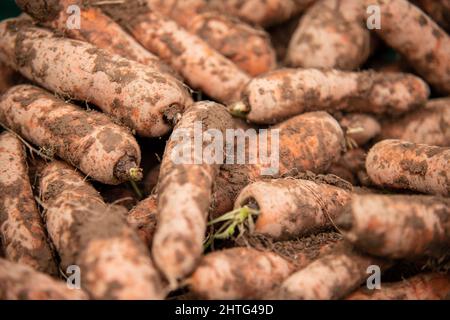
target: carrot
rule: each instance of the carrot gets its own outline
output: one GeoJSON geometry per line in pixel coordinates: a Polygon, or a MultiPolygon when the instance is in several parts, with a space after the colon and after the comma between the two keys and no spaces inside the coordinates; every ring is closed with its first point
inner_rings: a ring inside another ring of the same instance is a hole
{"type": "Polygon", "coordinates": [[[439,91],[443,93],[450,93],[450,38],[443,29],[442,29],[421,10],[406,0],[393,1],[387,0],[366,0],[364,4],[379,6],[381,13],[381,28],[374,30],[387,44],[405,57],[413,68],[429,83],[439,91]]]}
{"type": "Polygon", "coordinates": [[[120,122],[136,130],[138,134],[145,136],[160,136],[168,132],[171,126],[164,114],[171,114],[175,110],[182,112],[186,104],[190,103],[191,99],[187,92],[178,81],[156,71],[155,69],[118,56],[112,55],[105,51],[84,42],[58,37],[48,30],[32,26],[29,21],[18,19],[9,19],[0,23],[0,59],[8,63],[28,78],[50,90],[64,96],[68,95],[75,99],[91,102],[120,122]]]}
{"type": "Polygon", "coordinates": [[[40,190],[46,217],[47,230],[61,258],[61,267],[66,268],[70,265],[79,265],[81,272],[81,285],[93,299],[162,299],[165,294],[161,279],[150,258],[149,253],[132,228],[127,225],[124,216],[123,209],[105,204],[95,189],[85,181],[83,177],[67,164],[55,161],[51,163],[43,170],[40,182],[40,190]]]}
{"type": "Polygon", "coordinates": [[[371,35],[364,22],[365,8],[362,2],[351,0],[320,0],[310,7],[302,17],[300,23],[291,40],[289,46],[288,53],[286,58],[289,65],[296,67],[311,68],[334,68],[342,70],[354,70],[360,67],[368,58],[371,52],[371,35]]]}
{"type": "MultiPolygon", "coordinates": [[[[343,133],[341,128],[335,119],[325,112],[311,112],[294,117],[271,128],[279,131],[279,172],[274,177],[294,174],[300,172],[311,171],[315,173],[325,173],[331,165],[339,159],[345,143],[343,133]]],[[[220,215],[232,209],[236,198],[242,189],[249,183],[263,178],[263,164],[259,163],[242,165],[236,164],[227,164],[223,165],[215,183],[214,202],[211,212],[213,217],[220,215]]]]}
{"type": "MultiPolygon", "coordinates": [[[[192,164],[176,161],[177,151],[180,147],[180,138],[173,134],[168,141],[161,166],[158,189],[158,225],[153,241],[152,252],[155,262],[161,271],[166,277],[172,289],[177,287],[177,282],[183,279],[193,271],[198,262],[203,250],[203,244],[206,228],[206,219],[211,200],[211,191],[215,177],[219,170],[220,164],[206,162],[202,155],[194,154],[192,164]]],[[[219,130],[223,135],[226,128],[230,128],[232,124],[231,117],[223,106],[212,102],[197,102],[189,108],[175,127],[174,133],[186,133],[183,141],[187,140],[192,144],[188,146],[183,143],[181,146],[193,150],[195,143],[195,128],[200,122],[202,126],[202,135],[209,129],[219,130]]],[[[224,157],[224,155],[216,154],[215,157],[224,157]]]]}
{"type": "Polygon", "coordinates": [[[281,284],[280,288],[270,295],[272,298],[289,300],[323,300],[340,299],[355,290],[369,275],[367,272],[368,267],[372,265],[378,265],[382,270],[388,266],[387,262],[360,253],[343,243],[341,246],[332,252],[319,258],[308,265],[304,268],[294,273],[281,284]]]}
{"type": "Polygon", "coordinates": [[[294,16],[304,11],[310,5],[317,0],[251,0],[247,1],[233,0],[211,0],[211,6],[223,12],[226,12],[238,17],[248,22],[266,27],[285,21],[294,16]]]}
{"type": "Polygon", "coordinates": [[[158,164],[150,169],[150,170],[145,176],[143,180],[145,194],[152,194],[153,191],[156,187],[158,182],[160,170],[160,164],[158,164]]]}
{"type": "Polygon", "coordinates": [[[378,73],[370,71],[360,72],[346,72],[334,70],[298,69],[282,69],[254,78],[242,92],[241,101],[231,105],[230,109],[233,114],[244,115],[248,121],[263,124],[276,123],[283,119],[308,111],[316,110],[357,112],[379,114],[399,114],[407,112],[419,106],[424,105],[429,95],[429,90],[426,84],[420,79],[410,74],[392,73],[378,73]]]}
{"type": "Polygon", "coordinates": [[[214,10],[208,10],[206,1],[192,0],[176,1],[173,3],[169,1],[153,0],[147,0],[149,7],[158,12],[169,17],[190,32],[196,35],[207,42],[210,46],[232,61],[242,70],[252,76],[264,73],[273,69],[276,65],[276,61],[274,49],[272,48],[268,34],[262,29],[253,27],[235,18],[214,10]]]}
{"type": "Polygon", "coordinates": [[[334,163],[330,169],[327,172],[331,174],[334,174],[350,182],[354,179],[355,184],[367,185],[369,184],[369,179],[365,167],[365,163],[367,155],[364,149],[359,148],[349,150],[342,155],[338,162],[334,163]],[[347,180],[345,176],[343,177],[332,170],[338,170],[341,169],[346,173],[351,176],[347,180]]]}
{"type": "Polygon", "coordinates": [[[128,224],[136,229],[138,234],[142,241],[146,244],[148,248],[151,248],[155,231],[157,224],[157,195],[154,194],[138,203],[132,210],[127,213],[126,217],[128,224]]]}
{"type": "Polygon", "coordinates": [[[450,0],[441,0],[437,1],[433,0],[414,0],[414,4],[415,3],[424,11],[436,22],[444,29],[448,32],[450,32],[450,0]]]}
{"type": "Polygon", "coordinates": [[[383,284],[380,290],[369,290],[366,288],[362,288],[351,294],[345,300],[442,300],[448,298],[450,291],[450,278],[447,274],[431,273],[424,273],[398,282],[383,284]]]}
{"type": "Polygon", "coordinates": [[[339,121],[340,125],[344,130],[346,134],[347,139],[350,139],[350,143],[351,143],[357,146],[363,146],[378,135],[381,131],[381,127],[377,119],[369,115],[365,114],[349,114],[342,117],[339,121]]]}
{"type": "Polygon", "coordinates": [[[232,62],[213,49],[204,41],[181,27],[173,21],[150,9],[147,3],[137,0],[128,0],[127,2],[102,6],[103,10],[127,30],[148,50],[154,53],[180,73],[193,89],[200,90],[212,98],[223,103],[227,103],[237,100],[242,87],[250,80],[249,76],[242,71],[232,62]]]}
{"type": "Polygon", "coordinates": [[[450,148],[439,147],[420,144],[416,144],[405,141],[397,140],[385,140],[376,144],[370,151],[366,160],[366,166],[367,172],[371,180],[375,185],[397,189],[405,189],[432,194],[438,194],[446,196],[450,195],[450,148]]]}
{"type": "Polygon", "coordinates": [[[9,260],[27,265],[39,271],[53,275],[57,275],[58,273],[53,253],[47,240],[46,232],[39,212],[35,202],[29,178],[24,147],[20,140],[14,135],[8,132],[4,132],[0,137],[0,206],[1,210],[0,219],[0,232],[2,245],[5,253],[5,257],[9,260]]]}
{"type": "Polygon", "coordinates": [[[56,280],[45,274],[39,272],[28,266],[8,261],[4,259],[0,258],[0,299],[3,300],[84,300],[88,299],[87,295],[81,290],[72,290],[67,287],[65,283],[56,280]]]}
{"type": "Polygon", "coordinates": [[[391,139],[398,139],[412,142],[422,144],[434,145],[444,147],[450,147],[450,98],[432,99],[427,103],[425,108],[416,111],[405,115],[400,119],[387,119],[381,123],[382,128],[380,136],[380,140],[391,139]]]}
{"type": "Polygon", "coordinates": [[[2,62],[0,60],[0,95],[1,95],[14,85],[17,84],[18,76],[16,72],[12,69],[2,62]]]}
{"type": "Polygon", "coordinates": [[[277,179],[265,182],[261,181],[251,184],[244,188],[238,197],[235,202],[235,208],[239,208],[247,205],[256,208],[259,213],[257,216],[253,232],[264,235],[275,240],[286,240],[303,235],[332,226],[332,220],[339,216],[342,209],[351,199],[351,191],[323,183],[299,179],[277,179]]]}
{"type": "Polygon", "coordinates": [[[213,252],[202,258],[199,266],[187,282],[191,290],[196,296],[206,299],[263,299],[268,292],[273,290],[285,279],[295,271],[303,268],[322,254],[332,249],[339,241],[335,233],[326,233],[318,235],[287,242],[275,242],[266,247],[239,247],[213,252]]]}
{"type": "Polygon", "coordinates": [[[0,121],[29,141],[56,154],[75,166],[94,179],[107,184],[117,184],[129,180],[139,180],[142,175],[139,168],[141,154],[139,147],[134,137],[124,128],[113,123],[106,115],[93,111],[87,112],[73,105],[63,102],[44,90],[30,85],[21,85],[12,88],[0,98],[0,121]]]}
{"type": "Polygon", "coordinates": [[[437,254],[449,247],[450,240],[450,199],[428,196],[382,195],[370,195],[354,195],[351,201],[336,222],[347,239],[366,252],[379,256],[391,258],[407,258],[437,254]]]}
{"type": "Polygon", "coordinates": [[[77,40],[88,42],[100,48],[121,56],[141,63],[153,68],[162,73],[176,75],[175,71],[169,67],[157,57],[145,49],[110,18],[103,13],[99,8],[85,6],[82,0],[55,0],[57,1],[45,0],[38,1],[32,0],[17,0],[17,4],[22,10],[47,27],[63,33],[64,35],[77,40]],[[73,13],[69,10],[71,6],[77,5],[80,10],[80,23],[79,28],[69,28],[68,23],[73,13]]]}

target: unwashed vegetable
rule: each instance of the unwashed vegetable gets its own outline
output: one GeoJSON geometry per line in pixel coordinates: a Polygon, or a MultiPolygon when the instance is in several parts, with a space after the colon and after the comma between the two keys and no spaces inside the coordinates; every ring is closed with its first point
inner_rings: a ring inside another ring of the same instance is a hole
{"type": "Polygon", "coordinates": [[[145,199],[140,202],[130,211],[126,215],[126,219],[129,225],[136,229],[138,234],[142,241],[146,244],[148,248],[151,248],[156,227],[157,223],[157,196],[158,195],[154,194],[145,199]]]}
{"type": "Polygon", "coordinates": [[[363,146],[378,135],[381,131],[381,127],[377,119],[372,116],[365,114],[349,114],[342,117],[339,121],[340,125],[345,131],[347,140],[351,147],[363,146]]]}
{"type": "Polygon", "coordinates": [[[344,232],[345,237],[359,248],[369,253],[379,256],[391,258],[409,258],[427,255],[437,255],[445,253],[450,246],[450,199],[430,196],[384,195],[354,195],[344,212],[336,221],[340,230],[344,232]]]}
{"type": "Polygon", "coordinates": [[[414,2],[432,18],[436,22],[443,28],[448,32],[450,32],[450,0],[414,0],[414,2]]]}
{"type": "Polygon", "coordinates": [[[383,140],[375,145],[369,152],[366,161],[366,170],[372,182],[379,187],[383,187],[412,190],[424,193],[441,195],[446,196],[450,195],[450,148],[416,144],[410,142],[398,140],[383,140]]]}
{"type": "Polygon", "coordinates": [[[40,182],[40,190],[45,211],[47,229],[61,259],[61,266],[64,270],[71,265],[79,266],[81,273],[81,287],[87,291],[92,298],[99,299],[162,299],[165,295],[162,281],[149,256],[150,254],[133,229],[127,225],[122,208],[105,204],[95,189],[85,181],[83,177],[67,164],[55,161],[51,163],[43,170],[40,182]]]}
{"type": "Polygon", "coordinates": [[[12,88],[0,98],[0,121],[5,125],[32,143],[60,157],[78,168],[84,173],[94,179],[107,184],[117,184],[129,180],[139,180],[142,175],[139,168],[141,155],[139,147],[134,137],[124,128],[115,124],[104,114],[94,111],[87,112],[73,105],[58,99],[53,95],[40,88],[29,85],[20,85],[12,88]]]}
{"type": "Polygon", "coordinates": [[[244,88],[241,101],[231,105],[230,109],[233,114],[243,116],[249,121],[262,124],[276,123],[283,119],[308,111],[338,111],[357,112],[377,114],[402,114],[424,105],[429,95],[429,90],[427,84],[417,77],[409,74],[395,73],[377,73],[372,71],[356,72],[347,72],[335,70],[301,69],[280,69],[255,78],[244,88]]]}
{"type": "Polygon", "coordinates": [[[390,46],[405,57],[414,69],[435,88],[443,93],[450,94],[450,36],[438,25],[420,9],[406,0],[365,0],[365,6],[379,6],[381,15],[381,28],[376,28],[374,31],[390,46]]]}
{"type": "Polygon", "coordinates": [[[185,88],[176,80],[159,72],[152,68],[107,52],[87,43],[60,37],[47,30],[33,26],[27,19],[10,19],[0,22],[0,59],[9,64],[25,76],[53,92],[79,100],[91,102],[120,122],[135,130],[139,134],[145,136],[162,136],[171,129],[171,121],[165,115],[182,112],[185,106],[191,103],[191,99],[185,88]]]}
{"type": "Polygon", "coordinates": [[[28,175],[28,170],[26,160],[26,153],[22,142],[13,133],[5,132],[0,135],[0,230],[1,242],[5,256],[8,260],[27,265],[38,271],[57,276],[58,272],[53,254],[48,242],[46,232],[39,212],[35,202],[28,175]]]}

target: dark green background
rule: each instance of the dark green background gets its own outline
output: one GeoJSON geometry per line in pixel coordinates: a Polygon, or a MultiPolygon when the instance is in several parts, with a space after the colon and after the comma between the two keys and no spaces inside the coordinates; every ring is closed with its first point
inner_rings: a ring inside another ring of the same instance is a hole
{"type": "Polygon", "coordinates": [[[0,0],[0,20],[7,19],[5,18],[13,17],[17,16],[20,12],[20,11],[17,7],[14,0],[0,0]]]}

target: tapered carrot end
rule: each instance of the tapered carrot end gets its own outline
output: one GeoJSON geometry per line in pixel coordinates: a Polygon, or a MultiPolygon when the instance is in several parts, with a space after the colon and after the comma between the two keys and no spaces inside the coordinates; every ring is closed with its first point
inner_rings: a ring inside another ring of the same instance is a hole
{"type": "Polygon", "coordinates": [[[243,118],[245,119],[247,115],[250,111],[251,110],[249,106],[243,102],[241,101],[234,103],[229,106],[228,109],[230,113],[231,114],[236,117],[243,118]]]}
{"type": "Polygon", "coordinates": [[[129,181],[138,181],[142,180],[143,176],[142,170],[137,164],[134,158],[128,156],[124,156],[116,165],[114,169],[114,175],[118,180],[122,182],[129,181]]]}
{"type": "Polygon", "coordinates": [[[344,232],[349,232],[353,227],[353,217],[350,206],[347,206],[347,207],[343,209],[343,211],[340,216],[336,219],[335,223],[338,229],[344,232]]]}

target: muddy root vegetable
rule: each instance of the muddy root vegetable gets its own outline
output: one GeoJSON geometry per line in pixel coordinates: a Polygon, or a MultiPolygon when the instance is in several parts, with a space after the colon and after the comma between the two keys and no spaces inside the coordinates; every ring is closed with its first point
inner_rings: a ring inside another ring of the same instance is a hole
{"type": "Polygon", "coordinates": [[[366,161],[366,170],[372,182],[377,186],[398,189],[406,189],[429,194],[436,194],[446,196],[450,195],[450,148],[444,147],[431,146],[423,144],[415,144],[410,142],[398,140],[383,140],[375,145],[369,152],[366,161]]]}
{"type": "Polygon", "coordinates": [[[310,7],[302,17],[299,25],[290,42],[287,57],[287,62],[290,66],[306,68],[334,68],[342,70],[354,70],[360,67],[367,59],[371,52],[371,36],[369,31],[364,22],[365,8],[362,2],[351,0],[320,0],[310,7]]]}
{"type": "Polygon", "coordinates": [[[269,295],[272,298],[288,300],[323,300],[340,299],[355,290],[369,275],[367,272],[368,267],[372,265],[380,266],[382,271],[389,264],[379,259],[364,255],[347,246],[343,245],[341,247],[330,253],[319,258],[308,265],[304,268],[294,273],[283,282],[279,289],[269,295]]]}
{"type": "Polygon", "coordinates": [[[450,276],[445,274],[433,273],[422,274],[397,282],[383,284],[380,290],[369,290],[366,288],[362,288],[351,294],[345,300],[442,300],[448,298],[448,294],[450,293],[450,276]]]}
{"type": "Polygon", "coordinates": [[[255,219],[254,233],[262,234],[267,237],[277,240],[287,240],[332,226],[332,221],[338,217],[343,207],[351,200],[351,191],[323,183],[318,183],[306,180],[288,178],[268,181],[261,181],[251,184],[244,188],[236,200],[235,204],[235,208],[239,208],[247,205],[256,207],[259,213],[255,219]]]}
{"type": "Polygon", "coordinates": [[[428,85],[419,78],[409,74],[395,73],[377,73],[372,71],[356,72],[347,72],[335,70],[295,69],[280,69],[255,78],[243,89],[241,101],[231,105],[230,109],[233,114],[244,116],[250,121],[261,124],[276,123],[286,118],[308,111],[337,111],[358,112],[376,114],[402,114],[425,104],[429,94],[428,85]]]}
{"type": "Polygon", "coordinates": [[[262,299],[270,291],[274,290],[285,279],[295,271],[301,269],[321,255],[336,246],[339,238],[333,233],[325,233],[292,241],[280,242],[274,242],[267,246],[256,239],[246,239],[243,247],[227,249],[211,253],[202,258],[199,266],[187,282],[194,293],[201,298],[212,299],[262,299]]]}
{"type": "Polygon", "coordinates": [[[214,10],[208,10],[206,1],[191,0],[187,1],[175,1],[175,4],[169,1],[153,0],[148,0],[149,6],[154,10],[173,19],[178,24],[207,42],[213,48],[236,64],[240,69],[253,76],[267,72],[275,68],[276,62],[274,49],[272,48],[268,34],[264,30],[253,27],[237,19],[230,16],[214,10]]]}
{"type": "Polygon", "coordinates": [[[313,3],[317,0],[252,0],[248,1],[232,0],[214,0],[210,2],[212,7],[240,18],[245,21],[266,27],[285,21],[294,16],[301,13],[313,3]]]}
{"type": "Polygon", "coordinates": [[[439,91],[443,93],[450,93],[450,36],[421,10],[406,0],[393,1],[387,0],[365,0],[365,5],[368,6],[372,5],[379,6],[381,15],[381,28],[374,30],[387,44],[405,57],[413,68],[429,83],[439,91]]]}
{"type": "Polygon", "coordinates": [[[186,105],[191,102],[190,95],[178,80],[156,71],[155,69],[109,53],[85,42],[59,37],[48,30],[32,26],[29,21],[21,19],[9,19],[0,23],[0,59],[9,64],[28,78],[53,92],[79,100],[93,103],[116,120],[133,129],[142,136],[160,136],[166,134],[172,126],[164,117],[175,110],[181,113],[186,105]]]}
{"type": "Polygon", "coordinates": [[[350,143],[354,143],[358,146],[363,146],[378,135],[381,131],[381,127],[377,119],[369,115],[365,114],[348,114],[338,121],[344,130],[346,134],[347,139],[351,139],[350,143]]]}
{"type": "Polygon", "coordinates": [[[81,272],[81,285],[93,299],[162,299],[165,295],[165,290],[161,279],[149,256],[150,254],[133,229],[127,225],[122,208],[106,205],[94,188],[85,181],[83,177],[67,164],[55,161],[51,163],[43,170],[40,182],[40,189],[43,205],[46,209],[46,223],[49,234],[59,254],[63,270],[70,265],[79,265],[81,272]]]}
{"type": "Polygon", "coordinates": [[[118,25],[98,8],[84,6],[81,0],[59,0],[55,1],[47,0],[17,0],[16,2],[20,8],[45,26],[63,33],[64,35],[77,40],[88,42],[100,48],[129,59],[136,61],[153,68],[162,73],[171,74],[176,76],[175,72],[157,57],[144,48],[118,25]],[[74,28],[70,23],[73,12],[69,9],[76,5],[80,10],[80,25],[74,28]]]}
{"type": "Polygon", "coordinates": [[[5,125],[16,132],[29,141],[36,145],[51,151],[73,165],[92,178],[106,184],[117,184],[129,180],[138,180],[141,176],[139,165],[141,156],[139,147],[135,139],[127,129],[115,124],[104,114],[94,111],[87,112],[73,105],[58,99],[53,95],[40,88],[29,85],[21,85],[12,88],[0,98],[0,121],[5,125]]]}
{"type": "Polygon", "coordinates": [[[426,107],[405,115],[400,119],[392,119],[386,120],[381,123],[381,129],[380,140],[391,139],[397,139],[420,144],[425,144],[446,147],[450,147],[450,98],[443,98],[430,100],[426,105],[426,107]]]}
{"type": "Polygon", "coordinates": [[[441,0],[437,1],[433,0],[414,0],[414,2],[432,18],[436,22],[444,29],[448,32],[450,32],[450,0],[441,0]]]}
{"type": "Polygon", "coordinates": [[[148,248],[151,248],[152,243],[157,224],[157,195],[152,195],[138,203],[131,211],[127,213],[126,218],[129,225],[136,229],[138,234],[142,241],[146,244],[148,248]]]}
{"type": "Polygon", "coordinates": [[[354,195],[351,201],[336,222],[338,226],[348,240],[364,251],[374,255],[390,258],[408,258],[429,255],[437,255],[447,250],[450,246],[450,200],[445,198],[426,196],[382,195],[372,195],[354,195]]]}
{"type": "Polygon", "coordinates": [[[72,290],[68,288],[66,283],[57,280],[43,273],[41,273],[26,265],[11,262],[4,259],[0,258],[0,299],[3,300],[88,300],[87,294],[81,290],[72,290]]]}
{"type": "Polygon", "coordinates": [[[215,50],[200,38],[184,29],[172,20],[150,9],[147,3],[136,0],[130,0],[125,3],[101,6],[103,10],[132,34],[146,49],[155,54],[179,72],[193,89],[200,90],[212,98],[223,103],[235,102],[239,97],[240,92],[243,87],[250,79],[248,75],[242,71],[233,63],[215,50]]]}
{"type": "Polygon", "coordinates": [[[38,271],[54,275],[58,274],[57,268],[52,251],[48,242],[46,232],[39,212],[34,199],[33,193],[28,175],[28,170],[26,160],[26,154],[23,143],[13,134],[5,131],[0,137],[0,230],[1,242],[5,256],[9,260],[27,265],[38,271]]]}
{"type": "Polygon", "coordinates": [[[8,90],[8,89],[17,84],[17,80],[18,76],[14,70],[5,64],[0,61],[0,95],[1,95],[8,90]]]}
{"type": "Polygon", "coordinates": [[[203,101],[196,103],[189,108],[175,127],[174,133],[168,141],[161,166],[158,188],[158,226],[153,240],[152,255],[158,267],[168,280],[171,288],[177,287],[178,283],[192,272],[198,263],[203,250],[203,241],[205,236],[207,215],[210,206],[212,189],[215,178],[224,159],[223,151],[215,150],[211,156],[220,162],[210,162],[197,152],[193,151],[198,135],[207,136],[206,130],[213,129],[224,134],[226,128],[232,127],[233,122],[225,107],[216,103],[203,101]],[[192,159],[180,158],[179,150],[188,150],[188,156],[192,159]],[[201,132],[197,133],[196,127],[201,124],[201,132]]]}
{"type": "MultiPolygon", "coordinates": [[[[333,162],[337,162],[345,146],[344,135],[341,128],[336,120],[325,112],[311,112],[294,117],[271,128],[279,131],[279,172],[270,177],[276,177],[293,174],[300,172],[311,171],[315,173],[323,173],[327,171],[333,162]]],[[[264,163],[261,161],[255,164],[235,165],[227,164],[223,165],[215,183],[214,204],[211,212],[213,216],[218,216],[232,209],[236,198],[244,187],[251,182],[257,181],[264,177],[264,163]]],[[[271,140],[267,145],[271,146],[271,140]]]]}

